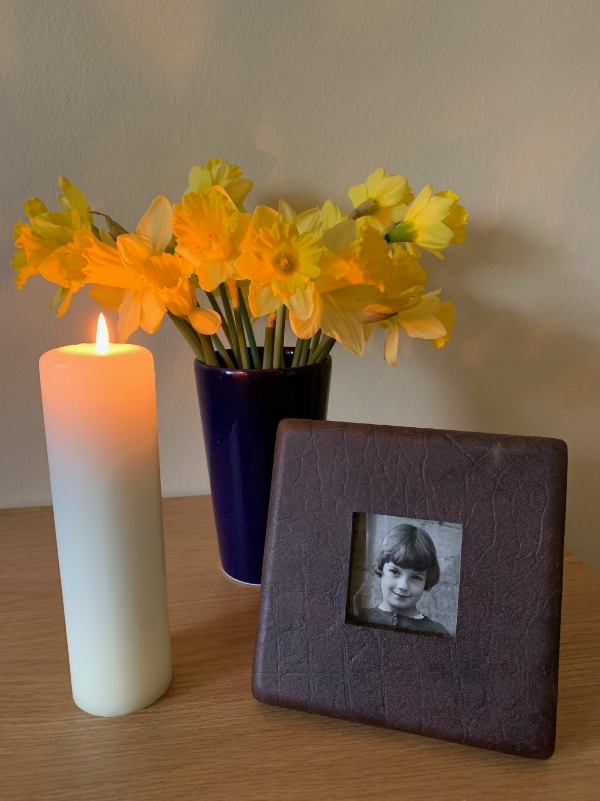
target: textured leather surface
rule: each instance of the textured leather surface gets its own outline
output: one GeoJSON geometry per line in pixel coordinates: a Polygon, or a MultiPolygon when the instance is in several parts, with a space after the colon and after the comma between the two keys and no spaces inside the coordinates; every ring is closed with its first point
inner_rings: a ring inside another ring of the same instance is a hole
{"type": "Polygon", "coordinates": [[[554,752],[567,459],[566,443],[551,439],[324,422],[284,420],[278,429],[252,691],[259,701],[530,757],[547,758],[554,752]],[[353,511],[462,523],[463,527],[461,573],[457,630],[454,638],[357,626],[345,621],[350,562],[353,511]]]}

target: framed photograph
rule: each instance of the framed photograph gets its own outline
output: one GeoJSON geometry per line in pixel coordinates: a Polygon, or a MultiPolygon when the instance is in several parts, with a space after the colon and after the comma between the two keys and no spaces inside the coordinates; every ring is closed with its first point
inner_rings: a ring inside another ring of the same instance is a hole
{"type": "Polygon", "coordinates": [[[362,625],[371,625],[414,632],[439,634],[450,636],[456,633],[462,533],[462,524],[354,512],[352,531],[351,569],[348,587],[347,621],[362,625]]]}
{"type": "Polygon", "coordinates": [[[567,459],[566,444],[554,439],[285,419],[278,427],[253,676],[253,694],[263,702],[534,758],[548,758],[554,751],[558,668],[567,459]]]}

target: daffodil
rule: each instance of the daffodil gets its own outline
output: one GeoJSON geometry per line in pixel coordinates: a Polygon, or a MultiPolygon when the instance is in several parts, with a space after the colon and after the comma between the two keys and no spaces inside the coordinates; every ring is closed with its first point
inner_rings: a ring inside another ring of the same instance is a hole
{"type": "Polygon", "coordinates": [[[417,258],[409,254],[400,246],[396,245],[392,256],[388,262],[386,274],[383,282],[379,284],[382,293],[374,304],[370,304],[366,312],[366,320],[373,322],[386,318],[400,311],[404,311],[418,304],[428,281],[427,275],[417,258]]]}
{"type": "MultiPolygon", "coordinates": [[[[236,263],[236,267],[241,276],[250,280],[249,301],[252,314],[256,317],[271,313],[284,304],[299,320],[308,318],[313,310],[314,279],[320,275],[320,265],[324,252],[313,232],[309,230],[301,231],[296,223],[286,222],[281,214],[263,205],[255,210],[249,232],[248,239],[236,263]]],[[[303,221],[298,217],[301,230],[303,221]]]]}
{"type": "Polygon", "coordinates": [[[253,182],[242,177],[242,172],[239,166],[213,158],[208,161],[205,166],[195,165],[189,173],[189,185],[185,193],[207,192],[211,186],[221,186],[227,193],[240,212],[244,212],[243,202],[253,186],[253,182]]]}
{"type": "Polygon", "coordinates": [[[371,174],[364,183],[358,184],[349,189],[348,195],[354,207],[354,211],[351,217],[360,220],[359,227],[365,220],[378,230],[382,231],[390,225],[403,219],[409,202],[414,198],[406,176],[400,175],[387,175],[385,169],[380,167],[371,174]]]}
{"type": "Polygon", "coordinates": [[[320,329],[327,335],[339,341],[355,354],[362,355],[364,344],[363,309],[382,295],[378,284],[383,285],[383,281],[391,266],[387,245],[378,232],[369,226],[365,227],[360,236],[355,221],[343,220],[323,232],[319,243],[324,247],[324,255],[321,265],[321,274],[314,280],[313,311],[307,319],[299,318],[291,311],[290,324],[295,334],[303,339],[311,337],[320,329]]]}
{"type": "Polygon", "coordinates": [[[83,194],[67,178],[61,177],[58,181],[62,191],[59,197],[63,211],[49,211],[43,201],[33,196],[23,206],[31,225],[21,222],[16,223],[13,235],[17,249],[11,262],[17,273],[14,279],[21,290],[30,276],[42,273],[47,279],[56,283],[61,287],[58,296],[62,302],[59,311],[59,317],[65,312],[73,292],[80,288],[82,280],[77,262],[85,236],[75,233],[83,231],[85,235],[91,234],[92,218],[89,205],[83,194]],[[50,257],[52,262],[41,269],[50,257]]]}
{"type": "Polygon", "coordinates": [[[213,187],[206,192],[200,191],[184,195],[181,204],[175,204],[174,211],[173,229],[177,239],[176,251],[184,257],[193,267],[201,287],[207,291],[212,291],[229,278],[236,277],[235,262],[240,254],[242,244],[251,222],[251,215],[238,212],[231,200],[213,187]]]}
{"type": "Polygon", "coordinates": [[[449,190],[434,195],[432,184],[424,187],[406,212],[403,222],[387,233],[386,240],[390,242],[405,242],[408,252],[419,257],[418,246],[431,252],[439,258],[443,258],[441,252],[452,243],[464,241],[467,210],[458,203],[459,196],[449,190]]]}
{"type": "Polygon", "coordinates": [[[94,240],[85,251],[84,255],[88,262],[88,279],[96,285],[89,293],[100,303],[110,309],[118,308],[119,316],[118,328],[120,341],[126,341],[139,326],[148,333],[154,333],[158,328],[167,309],[177,316],[187,317],[196,306],[195,294],[189,280],[192,267],[181,255],[164,252],[172,237],[172,206],[164,196],[159,196],[153,202],[132,234],[123,234],[117,238],[116,247],[94,240]]]}
{"type": "Polygon", "coordinates": [[[458,195],[448,189],[434,194],[430,184],[414,199],[406,177],[377,169],[363,182],[347,192],[355,208],[346,216],[333,199],[299,214],[283,199],[276,210],[261,205],[249,216],[242,205],[252,186],[237,165],[211,158],[205,165],[195,165],[190,172],[188,189],[174,209],[165,197],[157,196],[131,234],[104,213],[92,211],[82,191],[61,177],[60,209],[52,211],[36,196],[23,205],[29,221],[17,223],[13,234],[17,250],[12,263],[18,288],[22,288],[31,275],[39,274],[57,286],[51,305],[64,314],[73,295],[86,284],[96,301],[119,314],[119,339],[125,342],[138,327],[153,334],[167,312],[199,358],[217,364],[209,336],[226,364],[235,364],[214,336],[222,324],[220,306],[211,293],[221,286],[226,333],[240,367],[249,366],[244,338],[247,334],[254,367],[259,366],[252,326],[256,317],[268,316],[264,367],[282,363],[281,345],[286,323],[285,307],[294,332],[303,342],[293,361],[300,367],[308,358],[307,340],[321,331],[326,337],[309,361],[325,359],[335,339],[360,356],[366,340],[376,324],[388,330],[384,354],[389,364],[396,364],[400,328],[410,336],[429,340],[439,349],[449,340],[454,322],[454,307],[438,297],[440,291],[426,293],[427,276],[419,261],[421,247],[440,257],[446,246],[464,241],[468,214],[458,195]],[[200,308],[195,294],[199,287],[206,291],[214,309],[200,308]],[[106,231],[94,223],[95,214],[104,218],[106,231]],[[197,342],[191,327],[200,335],[197,342]]]}
{"type": "MultiPolygon", "coordinates": [[[[391,366],[397,366],[397,355],[400,327],[411,337],[431,340],[435,347],[442,347],[450,337],[451,333],[450,329],[454,324],[454,310],[451,302],[442,303],[438,296],[440,290],[423,295],[417,304],[406,310],[378,323],[379,326],[389,330],[384,349],[384,357],[391,366]]],[[[371,324],[366,331],[366,337],[370,335],[371,324]]]]}

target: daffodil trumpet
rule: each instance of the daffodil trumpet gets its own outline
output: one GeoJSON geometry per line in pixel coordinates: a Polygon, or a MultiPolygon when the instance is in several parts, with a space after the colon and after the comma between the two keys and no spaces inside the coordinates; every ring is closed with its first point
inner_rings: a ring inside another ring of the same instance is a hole
{"type": "Polygon", "coordinates": [[[84,286],[99,304],[118,315],[119,340],[125,342],[140,328],[147,333],[156,332],[167,314],[201,363],[233,369],[279,369],[287,365],[298,368],[325,360],[337,341],[360,357],[375,325],[388,331],[383,355],[389,364],[396,366],[400,331],[412,338],[429,339],[437,349],[449,341],[454,323],[454,307],[436,292],[424,291],[429,278],[420,262],[422,250],[442,259],[446,248],[464,242],[468,213],[453,190],[434,191],[429,183],[415,197],[406,177],[379,168],[347,191],[352,207],[345,213],[333,199],[299,213],[283,199],[276,209],[261,205],[249,214],[244,205],[252,186],[237,165],[211,158],[205,164],[192,166],[181,202],[173,204],[162,194],[155,198],[131,232],[104,212],[93,211],[83,193],[65,178],[60,178],[59,210],[49,210],[40,198],[32,197],[22,205],[28,220],[15,224],[15,282],[19,290],[36,274],[55,285],[50,304],[63,317],[74,295],[84,286]],[[264,316],[266,321],[262,358],[254,331],[255,321],[264,316]],[[284,342],[288,325],[296,339],[291,362],[286,361],[284,342]],[[199,304],[198,289],[202,289],[210,309],[199,304]]]}

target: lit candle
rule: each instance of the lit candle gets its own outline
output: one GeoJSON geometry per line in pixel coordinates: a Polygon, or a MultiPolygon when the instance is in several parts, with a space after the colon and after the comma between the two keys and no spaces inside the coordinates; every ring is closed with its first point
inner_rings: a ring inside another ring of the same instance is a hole
{"type": "Polygon", "coordinates": [[[122,715],[147,707],[164,693],[172,681],[158,453],[154,370],[152,354],[141,346],[109,344],[105,320],[100,314],[96,344],[68,346],[46,352],[40,359],[41,388],[73,696],[75,703],[88,713],[104,716],[122,715]]]}

